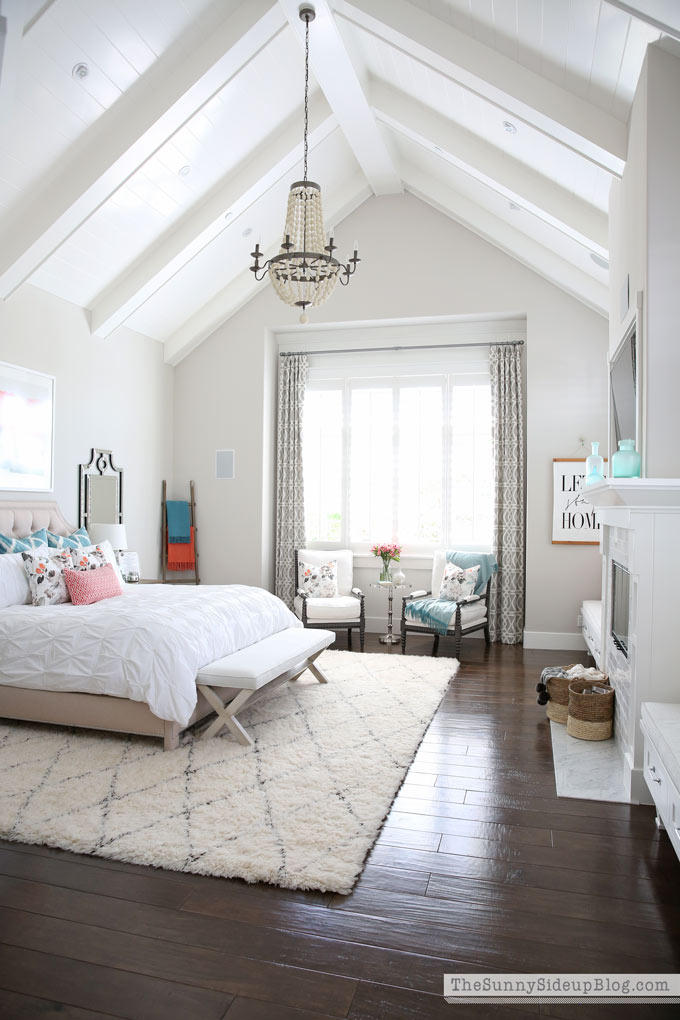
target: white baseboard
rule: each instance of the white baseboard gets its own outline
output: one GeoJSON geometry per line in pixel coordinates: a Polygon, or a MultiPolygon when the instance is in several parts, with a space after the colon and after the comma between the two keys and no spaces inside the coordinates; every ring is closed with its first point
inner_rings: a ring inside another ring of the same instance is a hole
{"type": "Polygon", "coordinates": [[[534,632],[524,630],[523,643],[524,647],[530,649],[561,650],[587,650],[587,646],[581,632],[534,632]]]}

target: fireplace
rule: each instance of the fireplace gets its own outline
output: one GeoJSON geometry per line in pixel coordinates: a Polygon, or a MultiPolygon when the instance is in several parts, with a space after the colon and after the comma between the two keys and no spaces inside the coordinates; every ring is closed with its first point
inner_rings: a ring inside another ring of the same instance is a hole
{"type": "Polygon", "coordinates": [[[612,571],[611,596],[611,619],[610,630],[611,636],[616,646],[623,655],[628,658],[629,627],[630,615],[630,573],[624,566],[612,559],[611,563],[612,571]]]}

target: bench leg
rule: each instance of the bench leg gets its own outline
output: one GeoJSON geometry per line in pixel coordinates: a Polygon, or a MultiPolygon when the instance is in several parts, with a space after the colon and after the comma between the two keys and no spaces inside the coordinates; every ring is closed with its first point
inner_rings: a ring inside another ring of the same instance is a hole
{"type": "Polygon", "coordinates": [[[231,701],[225,706],[212,688],[202,685],[196,685],[217,713],[217,717],[202,735],[202,739],[208,739],[216,735],[225,726],[230,730],[240,743],[248,746],[255,742],[235,717],[236,713],[241,710],[255,692],[248,690],[243,690],[231,701]]]}

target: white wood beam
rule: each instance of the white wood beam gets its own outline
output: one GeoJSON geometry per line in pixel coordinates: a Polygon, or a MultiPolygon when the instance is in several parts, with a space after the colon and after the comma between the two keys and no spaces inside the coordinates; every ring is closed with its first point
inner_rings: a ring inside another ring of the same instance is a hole
{"type": "MultiPolygon", "coordinates": [[[[268,277],[258,283],[247,268],[234,279],[210,301],[178,328],[165,342],[165,362],[175,366],[250,300],[266,290],[272,290],[268,277]]],[[[326,220],[338,224],[372,195],[372,191],[363,174],[356,173],[354,177],[346,181],[341,192],[331,196],[326,203],[326,220]]],[[[265,238],[263,247],[268,259],[278,251],[280,240],[272,227],[272,236],[265,238]]],[[[282,318],[296,316],[300,310],[280,305],[282,318]]],[[[339,285],[331,300],[337,299],[342,289],[339,285]]],[[[310,309],[310,315],[314,315],[316,309],[310,309]]]]}
{"type": "Polygon", "coordinates": [[[473,201],[457,193],[429,174],[407,162],[402,160],[401,169],[406,190],[465,227],[606,318],[609,313],[609,292],[606,286],[562,258],[557,254],[473,201]]]}
{"type": "Polygon", "coordinates": [[[82,136],[43,180],[0,221],[0,296],[6,298],[42,264],[117,189],[236,74],[286,26],[281,9],[269,0],[251,0],[239,4],[231,0],[225,18],[215,26],[212,11],[210,29],[200,18],[82,136]]]}
{"type": "Polygon", "coordinates": [[[608,218],[606,214],[535,170],[405,94],[380,81],[373,81],[369,95],[379,121],[432,152],[438,149],[442,158],[511,201],[518,201],[535,215],[580,243],[606,257],[608,249],[608,218]]]}
{"type": "MultiPolygon", "coordinates": [[[[335,115],[347,141],[375,194],[389,194],[402,192],[402,183],[387,146],[378,128],[355,69],[326,0],[312,0],[317,15],[310,27],[310,66],[315,78],[335,115]]],[[[305,26],[299,16],[300,0],[278,0],[297,36],[304,42],[305,26]]]]}
{"type": "Polygon", "coordinates": [[[627,151],[627,126],[613,116],[421,9],[403,0],[358,0],[354,3],[336,0],[336,14],[391,45],[493,104],[501,111],[529,124],[616,176],[621,176],[627,151]]]}
{"type": "MultiPolygon", "coordinates": [[[[91,310],[90,321],[92,333],[106,338],[240,215],[286,175],[292,175],[302,156],[302,143],[300,137],[300,113],[295,113],[284,126],[224,178],[199,202],[186,211],[178,222],[118,279],[96,298],[91,310]],[[228,212],[232,213],[226,221],[224,214],[228,212]]],[[[314,151],[338,125],[323,96],[317,95],[310,104],[310,150],[314,151]]]]}
{"type": "Polygon", "coordinates": [[[680,5],[677,0],[607,0],[608,3],[634,18],[660,31],[676,40],[680,40],[680,5]]]}
{"type": "Polygon", "coordinates": [[[20,63],[20,51],[26,14],[24,0],[0,0],[0,139],[7,138],[9,134],[13,104],[15,84],[20,63]]]}

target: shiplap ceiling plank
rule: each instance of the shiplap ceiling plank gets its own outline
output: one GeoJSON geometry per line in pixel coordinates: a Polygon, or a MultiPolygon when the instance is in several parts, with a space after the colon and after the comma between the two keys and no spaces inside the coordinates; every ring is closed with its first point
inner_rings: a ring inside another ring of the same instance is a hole
{"type": "MultiPolygon", "coordinates": [[[[190,208],[173,228],[119,280],[98,297],[91,311],[91,328],[93,333],[102,337],[108,336],[131,316],[144,302],[225,229],[225,213],[230,213],[229,219],[239,215],[284,176],[292,173],[300,161],[302,149],[299,129],[300,117],[296,115],[223,180],[200,202],[190,208]]],[[[338,124],[324,99],[319,96],[310,105],[310,148],[312,152],[338,124]]]]}
{"type": "Polygon", "coordinates": [[[615,7],[676,40],[680,41],[680,3],[676,0],[607,0],[607,3],[615,7]]]}
{"type": "Polygon", "coordinates": [[[545,79],[487,46],[478,42],[403,0],[362,0],[358,3],[336,0],[338,13],[363,29],[374,34],[427,65],[431,66],[512,115],[536,127],[614,175],[620,176],[626,155],[627,129],[625,124],[593,104],[545,79]]]}
{"type": "Polygon", "coordinates": [[[416,100],[380,82],[374,82],[371,91],[371,100],[376,110],[378,119],[393,129],[402,132],[431,151],[442,150],[442,155],[459,168],[483,181],[510,200],[518,201],[526,206],[531,205],[535,213],[605,256],[608,242],[608,220],[606,214],[473,133],[465,130],[416,100]]]}
{"type": "Polygon", "coordinates": [[[20,51],[26,15],[26,10],[22,0],[0,0],[0,139],[8,138],[14,101],[16,80],[20,63],[20,51]]]}
{"type": "MultiPolygon", "coordinates": [[[[401,179],[395,167],[390,153],[377,127],[360,81],[326,0],[314,0],[316,17],[310,29],[310,67],[375,194],[392,194],[402,192],[401,179]]],[[[278,0],[299,39],[304,40],[305,26],[299,16],[300,0],[278,0]]]]}
{"type": "Polygon", "coordinates": [[[264,0],[249,0],[248,4],[229,5],[229,15],[206,35],[200,19],[150,67],[147,73],[92,125],[67,154],[68,158],[50,174],[42,187],[37,187],[0,222],[0,296],[7,297],[131,175],[267,43],[284,27],[286,21],[280,8],[264,0]]]}

